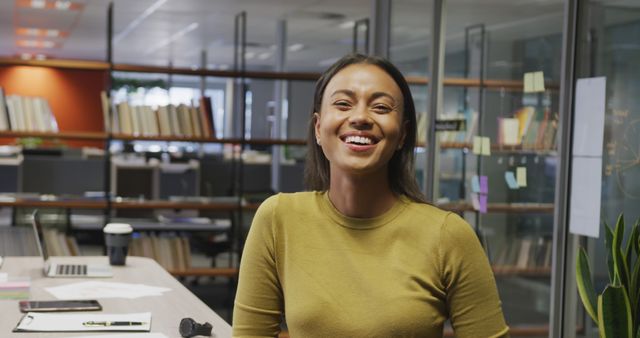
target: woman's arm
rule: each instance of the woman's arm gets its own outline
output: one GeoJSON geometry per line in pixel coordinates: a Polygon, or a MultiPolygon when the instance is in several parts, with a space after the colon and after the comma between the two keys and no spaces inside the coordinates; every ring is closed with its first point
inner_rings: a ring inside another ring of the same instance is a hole
{"type": "Polygon", "coordinates": [[[233,316],[233,337],[275,337],[280,331],[280,325],[283,308],[283,297],[276,266],[275,243],[272,220],[272,216],[276,206],[278,197],[274,196],[262,203],[254,218],[246,241],[240,266],[238,287],[235,300],[233,316]]]}
{"type": "Polygon", "coordinates": [[[457,338],[474,337],[506,337],[508,333],[508,328],[505,323],[493,273],[485,253],[481,246],[479,241],[471,226],[456,214],[449,214],[446,218],[441,230],[440,264],[443,284],[445,285],[447,294],[447,305],[451,322],[457,338]]]}

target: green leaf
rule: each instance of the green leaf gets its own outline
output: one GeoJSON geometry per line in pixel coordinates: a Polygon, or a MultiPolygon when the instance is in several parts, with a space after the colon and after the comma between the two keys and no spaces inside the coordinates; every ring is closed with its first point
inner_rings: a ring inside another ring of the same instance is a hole
{"type": "Polygon", "coordinates": [[[611,251],[614,265],[614,285],[620,285],[624,286],[626,290],[629,290],[629,286],[630,282],[629,275],[630,275],[628,265],[627,267],[626,259],[622,252],[622,245],[624,234],[625,227],[624,222],[623,214],[620,214],[615,229],[611,251]]]}
{"type": "Polygon", "coordinates": [[[609,278],[609,282],[613,283],[615,278],[614,275],[614,267],[612,255],[613,232],[611,228],[605,223],[605,243],[607,250],[607,263],[609,278]]]}
{"type": "Polygon", "coordinates": [[[636,259],[633,269],[631,277],[630,292],[630,299],[632,310],[632,314],[636,314],[635,318],[635,322],[634,322],[636,326],[640,326],[640,308],[639,310],[640,304],[640,259],[636,259]]]}
{"type": "Polygon", "coordinates": [[[633,258],[634,252],[638,252],[637,251],[635,247],[637,243],[640,229],[639,229],[637,221],[636,222],[636,223],[632,229],[630,237],[627,243],[625,255],[628,264],[631,264],[633,258]]]}
{"type": "Polygon", "coordinates": [[[580,248],[579,253],[577,258],[576,271],[578,291],[581,299],[586,311],[596,324],[598,324],[597,314],[596,293],[592,283],[590,267],[587,254],[583,248],[580,248]]]}
{"type": "Polygon", "coordinates": [[[608,285],[605,289],[602,294],[598,296],[598,320],[600,337],[607,338],[633,338],[633,329],[630,306],[626,291],[623,287],[619,286],[608,285]]]}

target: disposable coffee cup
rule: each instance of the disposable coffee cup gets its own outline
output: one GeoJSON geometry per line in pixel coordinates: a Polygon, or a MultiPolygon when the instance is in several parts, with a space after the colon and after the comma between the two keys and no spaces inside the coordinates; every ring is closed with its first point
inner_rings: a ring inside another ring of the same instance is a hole
{"type": "Polygon", "coordinates": [[[133,230],[130,224],[122,223],[108,223],[104,228],[105,242],[110,264],[113,265],[125,265],[128,250],[128,246],[131,238],[132,230],[133,230]]]}

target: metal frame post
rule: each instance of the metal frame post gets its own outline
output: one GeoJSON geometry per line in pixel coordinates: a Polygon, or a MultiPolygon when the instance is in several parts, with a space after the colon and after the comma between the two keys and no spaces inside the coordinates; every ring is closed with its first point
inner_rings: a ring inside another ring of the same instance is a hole
{"type": "Polygon", "coordinates": [[[369,31],[369,39],[372,43],[371,49],[367,48],[370,55],[380,56],[385,58],[389,58],[390,34],[391,2],[391,0],[372,0],[371,28],[369,31]]]}
{"type": "MultiPolygon", "coordinates": [[[[286,88],[286,80],[276,80],[274,88],[274,103],[275,101],[273,127],[271,137],[275,139],[282,139],[282,121],[286,88]]],[[[276,63],[275,67],[278,72],[284,71],[286,59],[287,45],[287,26],[285,20],[279,20],[277,24],[276,39],[276,54],[275,52],[276,63]]],[[[281,189],[281,182],[280,171],[282,146],[278,145],[272,145],[271,178],[271,187],[274,192],[279,192],[281,189]]]]}

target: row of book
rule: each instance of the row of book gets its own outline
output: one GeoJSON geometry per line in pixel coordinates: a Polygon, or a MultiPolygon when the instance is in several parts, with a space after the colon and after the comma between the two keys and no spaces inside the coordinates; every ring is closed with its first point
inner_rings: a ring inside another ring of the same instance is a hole
{"type": "Polygon", "coordinates": [[[189,137],[215,138],[215,132],[210,99],[206,97],[201,98],[199,107],[189,106],[183,104],[177,105],[160,106],[156,110],[150,106],[135,106],[123,101],[112,107],[103,93],[102,99],[105,116],[105,127],[113,133],[129,135],[144,136],[189,137]]]}
{"type": "Polygon", "coordinates": [[[3,90],[0,86],[0,131],[58,132],[58,127],[57,122],[52,112],[47,100],[41,97],[35,97],[15,95],[5,95],[3,90]]]}
{"type": "Polygon", "coordinates": [[[67,236],[64,232],[51,228],[46,228],[43,232],[44,239],[47,249],[49,256],[77,256],[81,255],[81,253],[77,242],[75,238],[71,236],[67,236]]]}
{"type": "Polygon", "coordinates": [[[176,235],[175,233],[162,233],[158,235],[151,233],[141,233],[135,235],[132,239],[129,248],[129,255],[136,256],[141,256],[151,258],[155,260],[167,270],[185,270],[191,267],[191,251],[188,237],[176,235]]]}
{"type": "Polygon", "coordinates": [[[537,111],[532,107],[524,107],[515,112],[513,118],[498,118],[498,135],[497,144],[505,146],[521,146],[525,149],[554,149],[555,147],[558,122],[558,114],[553,114],[547,109],[541,111],[537,111]]]}
{"type": "Polygon", "coordinates": [[[492,261],[493,265],[498,266],[511,266],[522,269],[533,268],[547,268],[551,267],[552,253],[552,239],[541,237],[539,238],[521,238],[510,240],[498,251],[492,261]]]}

